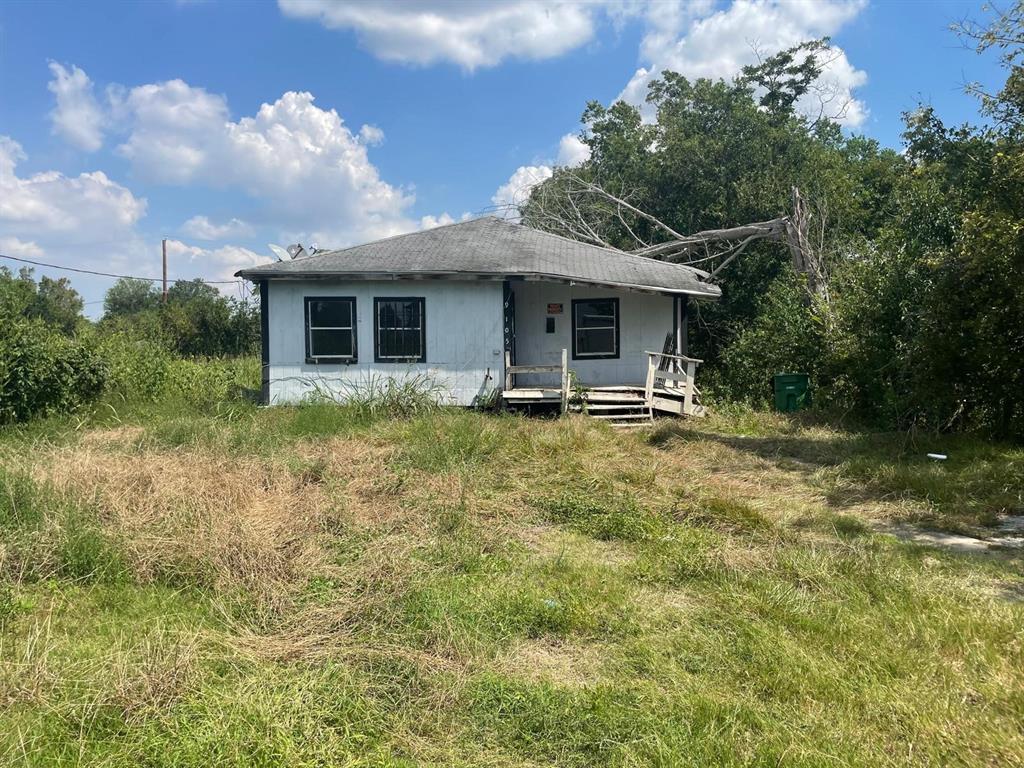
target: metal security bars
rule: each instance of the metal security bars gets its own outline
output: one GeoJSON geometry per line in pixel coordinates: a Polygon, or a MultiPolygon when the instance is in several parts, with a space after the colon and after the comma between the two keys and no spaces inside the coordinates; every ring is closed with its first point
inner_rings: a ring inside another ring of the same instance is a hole
{"type": "Polygon", "coordinates": [[[425,299],[421,297],[381,297],[374,299],[374,310],[375,362],[381,363],[416,362],[426,362],[425,309],[425,299]]]}

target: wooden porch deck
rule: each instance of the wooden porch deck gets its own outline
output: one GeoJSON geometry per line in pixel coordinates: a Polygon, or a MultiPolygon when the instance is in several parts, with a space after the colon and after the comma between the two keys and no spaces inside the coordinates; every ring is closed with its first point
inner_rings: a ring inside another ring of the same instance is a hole
{"type": "Polygon", "coordinates": [[[566,350],[562,350],[561,366],[506,366],[506,386],[502,393],[503,402],[508,406],[542,404],[559,405],[561,411],[583,412],[595,418],[607,420],[616,426],[639,426],[645,421],[650,422],[656,412],[685,416],[703,416],[705,411],[699,400],[699,391],[695,384],[695,367],[702,361],[682,356],[648,352],[647,382],[612,385],[588,385],[584,382],[575,384],[570,391],[570,377],[566,350]],[[516,374],[557,374],[558,382],[547,386],[526,385],[521,387],[514,384],[516,374]]]}

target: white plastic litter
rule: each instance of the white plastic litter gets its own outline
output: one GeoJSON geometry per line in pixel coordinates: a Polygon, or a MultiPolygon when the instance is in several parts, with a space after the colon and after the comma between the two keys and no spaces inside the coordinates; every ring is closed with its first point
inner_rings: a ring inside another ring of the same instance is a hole
{"type": "Polygon", "coordinates": [[[937,460],[946,460],[948,455],[944,454],[932,453],[928,453],[926,457],[937,460]]]}

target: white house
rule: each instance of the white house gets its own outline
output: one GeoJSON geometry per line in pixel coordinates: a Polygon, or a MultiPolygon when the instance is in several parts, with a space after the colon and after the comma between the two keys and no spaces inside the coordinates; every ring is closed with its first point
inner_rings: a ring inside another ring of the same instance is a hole
{"type": "MultiPolygon", "coordinates": [[[[236,274],[259,285],[262,315],[262,399],[269,404],[296,402],[325,387],[340,395],[375,378],[425,374],[448,394],[453,404],[471,405],[498,388],[507,401],[565,401],[568,382],[596,393],[643,393],[650,413],[652,388],[681,403],[688,385],[692,405],[694,360],[687,358],[686,325],[690,297],[714,299],[721,294],[701,270],[589,245],[493,217],[486,217],[241,271],[236,274]]],[[[666,409],[689,413],[681,406],[666,409]]]]}

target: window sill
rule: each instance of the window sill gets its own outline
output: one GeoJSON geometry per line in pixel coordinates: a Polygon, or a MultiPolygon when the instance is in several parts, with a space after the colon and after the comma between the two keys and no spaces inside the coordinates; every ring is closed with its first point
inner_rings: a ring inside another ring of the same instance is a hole
{"type": "Polygon", "coordinates": [[[310,365],[340,365],[345,366],[357,364],[358,360],[355,358],[340,359],[336,358],[325,358],[307,357],[305,360],[305,364],[310,365]]]}

